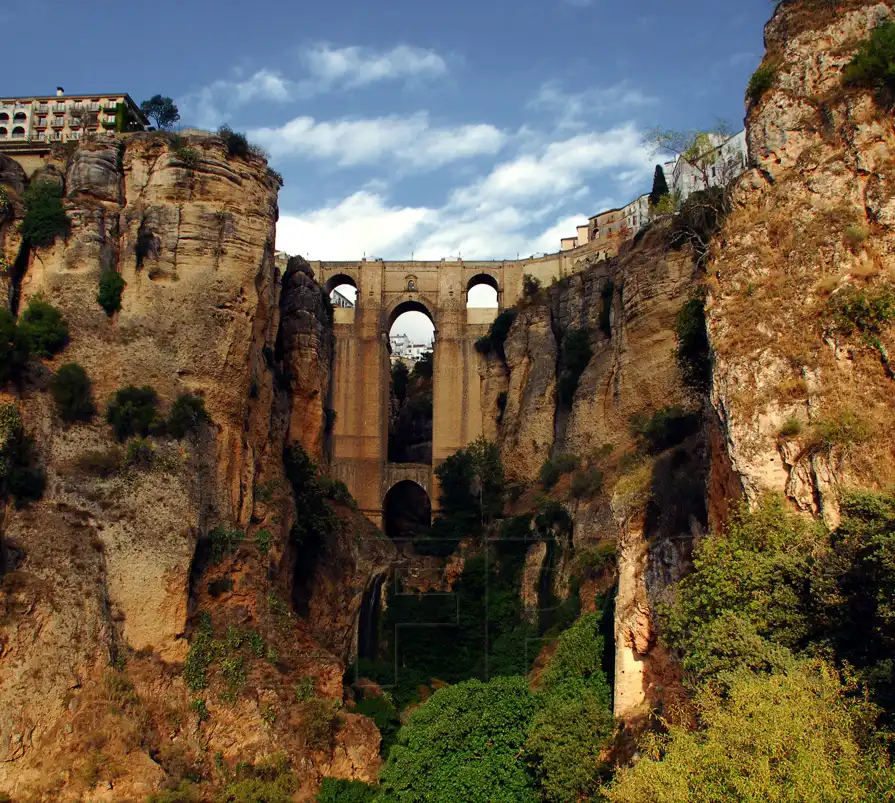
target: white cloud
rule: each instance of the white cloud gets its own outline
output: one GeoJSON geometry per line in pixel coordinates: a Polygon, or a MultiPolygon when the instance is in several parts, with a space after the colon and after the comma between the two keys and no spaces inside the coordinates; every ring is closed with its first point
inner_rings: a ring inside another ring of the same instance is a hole
{"type": "MultiPolygon", "coordinates": [[[[538,148],[526,142],[527,151],[494,166],[488,174],[452,192],[440,208],[392,205],[382,185],[372,186],[337,203],[299,215],[282,214],[278,228],[278,248],[320,259],[357,259],[365,252],[370,257],[430,259],[461,256],[470,259],[505,258],[558,251],[560,237],[575,235],[575,226],[589,217],[583,213],[570,217],[567,208],[571,201],[580,209],[589,193],[588,182],[593,176],[617,187],[628,172],[638,175],[645,185],[652,174],[652,159],[641,143],[641,134],[631,123],[607,131],[584,134],[553,142],[542,142],[538,148]]],[[[615,205],[613,199],[590,201],[590,215],[615,205]]]]}
{"type": "Polygon", "coordinates": [[[386,80],[417,80],[436,77],[446,74],[448,69],[445,60],[434,51],[401,44],[385,52],[354,46],[334,48],[327,44],[319,44],[306,54],[305,61],[311,74],[319,85],[326,88],[338,85],[348,88],[359,87],[386,80]]]}
{"type": "Polygon", "coordinates": [[[360,259],[364,252],[370,257],[393,252],[395,248],[401,249],[414,233],[433,213],[429,208],[390,207],[385,204],[381,195],[365,191],[359,191],[341,201],[300,216],[281,215],[277,228],[277,248],[292,254],[301,254],[313,259],[360,259]]]}
{"type": "Polygon", "coordinates": [[[425,112],[409,116],[337,121],[317,121],[310,117],[298,117],[277,128],[259,128],[249,132],[250,138],[267,149],[273,157],[287,158],[293,156],[329,160],[342,167],[377,162],[384,158],[391,158],[416,169],[434,169],[454,161],[479,155],[498,153],[508,136],[493,126],[485,124],[470,124],[447,127],[434,127],[425,112]]]}
{"type": "Polygon", "coordinates": [[[319,44],[310,48],[304,56],[305,72],[291,78],[280,71],[264,68],[245,78],[238,70],[232,78],[218,80],[178,99],[182,115],[187,122],[204,128],[213,129],[240,108],[253,102],[272,101],[284,103],[329,91],[351,89],[386,81],[400,81],[412,83],[439,77],[448,72],[447,62],[434,51],[400,44],[387,52],[353,46],[335,48],[327,44],[319,44]]]}
{"type": "Polygon", "coordinates": [[[555,80],[542,84],[530,102],[528,107],[556,114],[557,125],[561,127],[583,127],[586,120],[614,114],[627,114],[634,110],[651,106],[659,102],[658,98],[649,95],[626,81],[607,87],[593,87],[580,92],[567,92],[555,80]]]}

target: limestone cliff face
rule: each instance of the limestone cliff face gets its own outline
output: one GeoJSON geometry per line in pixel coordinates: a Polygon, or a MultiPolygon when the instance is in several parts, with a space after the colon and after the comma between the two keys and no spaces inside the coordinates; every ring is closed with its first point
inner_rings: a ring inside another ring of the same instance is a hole
{"type": "MultiPolygon", "coordinates": [[[[580,462],[606,474],[601,492],[570,500],[568,478],[561,479],[552,495],[565,501],[574,521],[572,551],[555,562],[553,588],[561,597],[574,563],[600,547],[616,544],[619,559],[612,573],[617,578],[615,707],[617,716],[632,717],[647,702],[656,703],[675,673],[657,642],[652,612],[656,601],[684,570],[693,530],[703,518],[701,481],[705,478],[705,448],[698,434],[670,454],[651,459],[636,457],[630,418],[671,406],[700,407],[682,385],[674,355],[676,315],[699,281],[690,252],[669,250],[663,230],[651,232],[615,259],[598,262],[546,291],[542,302],[536,301],[520,310],[504,346],[505,362],[493,356],[483,361],[482,370],[485,428],[493,421],[506,470],[515,483],[535,483],[544,460],[562,454],[574,454],[580,462]],[[558,403],[557,377],[564,334],[574,329],[588,330],[593,355],[579,380],[571,406],[558,403]],[[683,478],[690,476],[689,493],[674,498],[683,478]],[[501,413],[496,399],[506,392],[506,407],[501,413]]],[[[533,547],[525,567],[530,579],[524,591],[527,605],[535,604],[535,580],[544,564],[546,551],[541,543],[533,547]]],[[[595,594],[607,592],[613,578],[585,575],[581,595],[582,608],[593,609],[595,594]]]]}
{"type": "Polygon", "coordinates": [[[735,206],[715,244],[710,273],[718,275],[709,298],[709,326],[714,355],[712,403],[716,415],[711,492],[713,519],[723,518],[724,499],[739,482],[750,502],[765,490],[781,491],[800,509],[836,525],[838,489],[850,485],[887,486],[893,479],[893,384],[885,359],[895,344],[890,330],[873,349],[857,333],[849,336],[833,329],[832,303],[850,288],[869,293],[893,279],[895,239],[895,135],[890,114],[877,107],[870,92],[843,88],[842,70],[874,26],[893,17],[890,3],[852,2],[818,10],[813,3],[792,1],[782,4],[766,28],[767,63],[775,67],[773,86],[748,110],[747,131],[754,168],[742,178],[735,193],[735,206]],[[839,435],[823,444],[818,430],[838,431],[839,435]]]}
{"type": "MultiPolygon", "coordinates": [[[[324,418],[332,356],[330,324],[320,290],[305,267],[291,264],[281,279],[273,261],[278,182],[260,157],[234,158],[216,137],[193,136],[177,142],[161,134],[86,140],[70,156],[51,159],[38,177],[62,182],[72,232],[46,249],[24,249],[16,232],[24,177],[6,161],[0,163],[0,179],[11,200],[12,214],[0,219],[0,242],[9,270],[10,297],[21,310],[38,293],[62,311],[70,329],[70,344],[52,360],[33,360],[19,388],[9,388],[4,400],[18,403],[48,479],[43,500],[20,510],[7,506],[1,523],[6,567],[0,597],[0,787],[18,800],[139,800],[165,780],[168,766],[149,757],[171,752],[171,740],[143,732],[135,744],[122,744],[108,728],[103,679],[108,664],[126,665],[149,722],[178,712],[180,750],[246,761],[276,750],[279,728],[294,732],[302,711],[294,709],[294,682],[311,674],[321,695],[341,700],[341,662],[314,641],[306,623],[276,607],[292,596],[294,566],[304,558],[287,536],[296,513],[283,472],[283,448],[298,442],[319,460],[323,456],[324,418]],[[279,658],[252,670],[252,692],[229,709],[209,698],[213,728],[187,727],[189,696],[179,668],[187,652],[192,615],[199,609],[210,612],[218,627],[256,628],[279,658]],[[117,445],[103,415],[106,401],[123,385],[153,386],[163,414],[181,392],[201,395],[212,422],[199,435],[180,440],[154,438],[152,468],[127,462],[126,447],[117,445]],[[99,413],[92,423],[62,426],[47,391],[51,372],[68,361],[80,363],[90,376],[99,413]],[[125,280],[120,311],[109,317],[96,301],[100,276],[114,270],[125,280]],[[218,565],[211,565],[206,534],[218,524],[245,537],[218,565]],[[94,753],[112,790],[97,798],[81,766],[94,753]],[[261,713],[280,711],[279,725],[265,728],[261,713]],[[250,546],[265,537],[270,550],[250,546]]],[[[308,752],[293,736],[282,743],[311,789],[321,773],[369,778],[378,764],[378,735],[369,720],[345,715],[330,747],[308,752]]],[[[358,605],[367,577],[358,580],[358,605]]]]}

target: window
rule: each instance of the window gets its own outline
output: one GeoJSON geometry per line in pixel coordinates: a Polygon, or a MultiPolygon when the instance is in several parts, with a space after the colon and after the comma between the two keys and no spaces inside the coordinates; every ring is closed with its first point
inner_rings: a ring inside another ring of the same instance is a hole
{"type": "Polygon", "coordinates": [[[8,133],[7,128],[3,127],[0,127],[0,137],[6,137],[8,133]]]}

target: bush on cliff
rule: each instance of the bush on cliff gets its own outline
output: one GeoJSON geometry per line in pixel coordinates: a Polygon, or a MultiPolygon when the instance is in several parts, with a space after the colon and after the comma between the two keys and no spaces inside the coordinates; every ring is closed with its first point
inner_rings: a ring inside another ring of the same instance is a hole
{"type": "Polygon", "coordinates": [[[180,439],[197,430],[210,419],[205,408],[205,403],[202,397],[189,393],[179,395],[173,404],[166,423],[166,431],[174,437],[180,439]]]}
{"type": "Polygon", "coordinates": [[[121,309],[121,297],[126,283],[119,273],[113,270],[103,270],[100,280],[97,301],[101,307],[105,310],[106,314],[110,316],[121,309]]]}
{"type": "Polygon", "coordinates": [[[675,328],[677,343],[676,357],[684,383],[697,392],[704,392],[708,387],[711,376],[711,364],[708,337],[706,328],[704,298],[702,294],[694,294],[683,306],[676,317],[675,328]]]}
{"type": "Polygon", "coordinates": [[[517,309],[508,309],[500,312],[491,325],[488,335],[478,339],[475,345],[476,350],[483,354],[495,353],[502,358],[504,345],[517,314],[517,309]]]}
{"type": "Polygon", "coordinates": [[[22,337],[28,345],[30,352],[40,357],[49,358],[64,348],[68,341],[69,329],[60,311],[38,295],[32,297],[21,317],[19,328],[22,337]]]}
{"type": "Polygon", "coordinates": [[[872,88],[882,91],[886,96],[885,100],[890,103],[895,95],[895,23],[887,22],[874,29],[869,38],[863,41],[854,57],[844,70],[844,81],[847,85],[872,88]]]}
{"type": "Polygon", "coordinates": [[[31,246],[44,247],[51,245],[58,236],[67,236],[70,229],[70,221],[65,212],[63,201],[63,191],[61,185],[49,180],[41,180],[31,185],[23,195],[25,214],[21,224],[21,235],[31,246]]]}
{"type": "Polygon", "coordinates": [[[129,436],[138,435],[142,437],[148,436],[157,424],[157,410],[158,396],[151,386],[136,387],[131,385],[118,390],[107,406],[106,417],[108,423],[112,425],[116,438],[120,441],[126,440],[129,436]]]}
{"type": "Polygon", "coordinates": [[[218,129],[217,134],[224,142],[229,155],[232,157],[247,158],[250,154],[251,148],[245,134],[233,131],[229,125],[223,125],[218,129]]]}
{"type": "Polygon", "coordinates": [[[842,803],[853,801],[880,802],[892,799],[895,781],[889,759],[869,728],[873,715],[829,667],[819,663],[795,665],[785,672],[764,675],[738,670],[725,698],[703,690],[696,699],[702,727],[694,732],[683,726],[672,726],[667,734],[649,736],[641,746],[643,757],[632,767],[622,769],[603,793],[610,803],[677,803],[684,800],[699,803],[727,800],[771,801],[821,800],[842,803]]]}
{"type": "Polygon", "coordinates": [[[13,497],[17,508],[38,500],[42,497],[45,486],[45,475],[36,465],[36,458],[33,448],[33,438],[25,433],[19,410],[14,403],[0,405],[0,495],[13,497]]]}
{"type": "Polygon", "coordinates": [[[15,316],[6,308],[0,308],[0,385],[5,385],[10,381],[17,378],[27,363],[29,351],[29,346],[17,324],[15,316]]]}
{"type": "Polygon", "coordinates": [[[316,797],[317,803],[373,803],[377,800],[378,788],[360,781],[353,781],[326,777],[322,779],[320,790],[316,797]]]}
{"type": "Polygon", "coordinates": [[[560,364],[560,373],[557,388],[560,404],[568,407],[572,405],[580,378],[590,361],[593,353],[590,343],[590,330],[585,328],[568,329],[563,336],[561,347],[560,364]]]}
{"type": "Polygon", "coordinates": [[[61,366],[51,381],[50,390],[60,416],[65,423],[72,423],[78,421],[89,421],[95,413],[95,407],[92,394],[92,384],[84,368],[76,363],[68,363],[61,366]]]}

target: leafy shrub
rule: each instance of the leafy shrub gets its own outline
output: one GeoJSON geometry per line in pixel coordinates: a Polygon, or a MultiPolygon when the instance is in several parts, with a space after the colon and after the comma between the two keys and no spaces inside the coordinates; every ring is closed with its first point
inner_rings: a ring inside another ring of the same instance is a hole
{"type": "Polygon", "coordinates": [[[576,564],[585,579],[595,579],[607,568],[614,565],[617,557],[617,544],[613,542],[607,542],[594,547],[585,548],[576,552],[576,564]]]}
{"type": "Polygon", "coordinates": [[[314,699],[316,695],[315,687],[316,679],[312,676],[307,676],[302,678],[299,682],[295,684],[295,699],[299,702],[305,702],[314,699]]]}
{"type": "Polygon", "coordinates": [[[555,486],[561,476],[576,470],[579,464],[579,458],[571,454],[562,454],[552,458],[548,458],[542,465],[539,475],[539,480],[546,490],[555,486]]]}
{"type": "Polygon", "coordinates": [[[255,544],[258,549],[263,555],[267,555],[269,552],[272,540],[272,536],[269,530],[265,528],[262,528],[255,533],[255,544]]]}
{"type": "Polygon", "coordinates": [[[753,512],[744,504],[736,508],[723,532],[710,535],[698,542],[693,557],[694,571],[678,583],[677,601],[671,608],[663,611],[663,642],[683,654],[683,666],[695,680],[721,682],[729,671],[744,666],[761,670],[780,664],[786,654],[804,644],[812,633],[810,610],[811,603],[806,594],[816,556],[826,548],[828,541],[823,529],[785,509],[780,498],[765,498],[753,512]]]}
{"type": "Polygon", "coordinates": [[[247,158],[250,154],[250,147],[246,136],[242,133],[234,132],[229,125],[223,125],[218,129],[217,134],[224,142],[229,155],[232,157],[247,158]]]}
{"type": "Polygon", "coordinates": [[[490,327],[488,335],[478,339],[475,345],[476,350],[483,354],[495,353],[502,357],[504,344],[517,314],[517,309],[507,309],[498,314],[490,327]]]}
{"type": "Polygon", "coordinates": [[[677,216],[673,219],[669,231],[670,245],[675,248],[681,248],[688,244],[694,248],[698,262],[702,263],[706,256],[709,243],[714,233],[718,230],[729,208],[729,201],[726,190],[720,186],[694,192],[681,204],[677,216]]]}
{"type": "Polygon", "coordinates": [[[227,555],[231,553],[239,542],[243,540],[244,535],[243,532],[237,529],[230,529],[222,525],[218,525],[208,533],[211,543],[210,561],[214,564],[218,564],[227,555]]]}
{"type": "Polygon", "coordinates": [[[803,432],[803,423],[798,417],[789,417],[784,422],[780,430],[780,436],[784,438],[788,438],[797,436],[803,432]]]}
{"type": "Polygon", "coordinates": [[[853,59],[845,68],[843,76],[844,82],[848,85],[884,90],[890,98],[895,89],[895,23],[887,22],[874,29],[869,38],[862,43],[853,59]]]}
{"type": "Polygon", "coordinates": [[[638,438],[642,449],[648,452],[658,453],[678,444],[697,431],[700,425],[701,418],[698,412],[687,412],[677,406],[669,406],[656,411],[652,416],[640,415],[632,417],[631,422],[632,431],[638,438]]]}
{"type": "Polygon", "coordinates": [[[51,381],[50,390],[60,416],[67,423],[90,420],[96,411],[92,395],[92,384],[85,370],[78,363],[68,363],[61,366],[51,381]]]}
{"type": "Polygon", "coordinates": [[[539,799],[530,775],[519,758],[524,746],[530,721],[535,712],[536,702],[524,677],[496,677],[488,683],[471,680],[440,689],[411,715],[400,731],[381,775],[382,791],[386,799],[402,803],[432,800],[441,803],[490,803],[494,801],[513,801],[517,803],[536,803],[539,799]]]}
{"type": "Polygon", "coordinates": [[[855,701],[833,670],[822,664],[808,664],[768,676],[738,671],[725,698],[703,691],[696,699],[703,728],[694,731],[679,725],[672,725],[667,735],[649,737],[641,748],[646,755],[632,767],[621,769],[610,786],[602,790],[606,800],[616,803],[741,800],[746,789],[749,800],[780,800],[881,801],[888,799],[895,782],[891,765],[867,727],[871,718],[859,699],[855,701]]]}
{"type": "Polygon", "coordinates": [[[523,293],[523,298],[527,300],[534,300],[538,295],[541,289],[541,281],[537,278],[528,274],[523,274],[523,285],[522,289],[523,293]]]}
{"type": "Polygon", "coordinates": [[[350,492],[347,486],[343,481],[323,477],[318,480],[321,491],[325,497],[339,504],[344,505],[353,509],[357,510],[357,504],[350,492]]]}
{"type": "Polygon", "coordinates": [[[0,385],[6,385],[10,380],[18,378],[27,363],[29,350],[29,346],[17,324],[16,319],[10,311],[4,307],[0,307],[0,385]]]}
{"type": "Polygon", "coordinates": [[[121,309],[121,297],[126,283],[119,273],[113,270],[104,270],[101,275],[100,280],[97,301],[101,307],[105,310],[106,314],[110,316],[121,309]]]}
{"type": "Polygon", "coordinates": [[[589,363],[593,353],[590,343],[590,331],[585,328],[568,330],[563,337],[561,349],[560,368],[560,374],[558,384],[558,394],[560,403],[571,407],[580,377],[589,363]]]}
{"type": "Polygon", "coordinates": [[[849,335],[856,331],[862,334],[867,341],[871,343],[895,322],[895,288],[889,285],[885,285],[869,290],[865,290],[854,287],[847,287],[832,297],[829,302],[836,328],[845,335],[849,335]]]}
{"type": "Polygon", "coordinates": [[[838,446],[848,449],[852,447],[869,441],[873,435],[873,428],[868,422],[855,412],[846,409],[837,412],[831,416],[817,420],[812,427],[813,440],[816,447],[828,451],[838,446]]]}
{"type": "Polygon", "coordinates": [[[40,499],[45,487],[45,476],[41,470],[34,465],[33,438],[25,433],[18,407],[12,403],[0,405],[0,494],[13,497],[17,508],[40,499]]]}
{"type": "Polygon", "coordinates": [[[763,96],[772,86],[776,74],[777,68],[775,64],[771,62],[766,62],[758,67],[751,77],[747,89],[747,95],[752,104],[758,103],[763,96]]]}
{"type": "Polygon", "coordinates": [[[395,706],[382,696],[370,696],[358,701],[355,707],[355,712],[368,717],[373,720],[380,732],[382,738],[380,747],[380,751],[383,756],[387,757],[401,725],[400,719],[395,706]]]}
{"type": "Polygon", "coordinates": [[[711,374],[711,368],[708,338],[705,321],[704,297],[700,294],[692,296],[683,306],[676,316],[675,330],[677,345],[676,355],[679,368],[684,382],[695,391],[702,392],[708,388],[711,374]]]}
{"type": "Polygon", "coordinates": [[[572,495],[575,499],[589,499],[598,495],[602,489],[604,477],[603,472],[595,467],[575,471],[572,477],[570,490],[572,495]]]}
{"type": "Polygon", "coordinates": [[[181,439],[189,433],[194,432],[210,420],[205,407],[205,403],[202,397],[189,393],[184,393],[179,395],[173,404],[166,423],[166,431],[176,438],[181,439]]]}
{"type": "Polygon", "coordinates": [[[284,753],[277,753],[252,765],[243,763],[237,764],[234,780],[213,797],[214,803],[292,803],[295,793],[299,786],[299,778],[290,770],[288,759],[284,753]]]}
{"type": "Polygon", "coordinates": [[[201,161],[201,154],[197,149],[187,145],[185,145],[176,149],[174,153],[175,157],[189,170],[193,170],[198,167],[201,161]]]}
{"type": "Polygon", "coordinates": [[[63,349],[67,342],[69,333],[68,327],[60,311],[38,295],[32,297],[21,317],[19,328],[22,337],[27,344],[30,352],[38,356],[48,358],[63,349]]]}
{"type": "Polygon", "coordinates": [[[70,221],[66,214],[62,200],[63,192],[60,185],[50,180],[42,180],[31,185],[23,195],[25,214],[21,224],[21,235],[31,246],[44,247],[51,245],[58,236],[67,236],[70,228],[70,221]]]}
{"type": "Polygon", "coordinates": [[[120,441],[126,440],[129,436],[138,435],[144,437],[148,436],[156,423],[157,419],[157,406],[158,398],[156,392],[149,386],[138,387],[132,386],[127,386],[117,391],[113,400],[108,403],[106,414],[107,422],[112,425],[116,438],[120,441]]]}
{"type": "Polygon", "coordinates": [[[198,789],[189,780],[182,780],[176,789],[152,793],[146,798],[146,803],[200,803],[201,797],[198,789]]]}
{"type": "Polygon", "coordinates": [[[324,777],[322,781],[320,790],[316,798],[317,803],[373,803],[378,793],[378,787],[358,781],[354,781],[324,777]]]}

